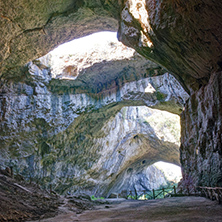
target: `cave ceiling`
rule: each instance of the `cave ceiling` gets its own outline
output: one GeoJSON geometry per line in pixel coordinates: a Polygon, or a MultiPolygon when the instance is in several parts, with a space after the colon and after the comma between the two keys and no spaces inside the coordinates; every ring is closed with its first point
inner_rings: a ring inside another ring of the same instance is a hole
{"type": "Polygon", "coordinates": [[[220,12],[222,5],[220,1],[201,0],[195,1],[174,1],[134,0],[122,1],[118,0],[102,1],[103,0],[93,1],[88,0],[82,1],[48,1],[44,0],[35,2],[31,4],[24,0],[20,1],[6,1],[0,0],[0,27],[2,35],[0,57],[1,71],[6,76],[10,77],[18,72],[18,68],[28,62],[45,54],[57,46],[63,43],[95,32],[107,30],[117,31],[119,22],[118,38],[125,44],[136,49],[141,54],[147,58],[160,64],[174,74],[188,91],[196,90],[208,81],[211,73],[220,69],[222,59],[221,56],[222,39],[221,34],[222,16],[220,12]]]}

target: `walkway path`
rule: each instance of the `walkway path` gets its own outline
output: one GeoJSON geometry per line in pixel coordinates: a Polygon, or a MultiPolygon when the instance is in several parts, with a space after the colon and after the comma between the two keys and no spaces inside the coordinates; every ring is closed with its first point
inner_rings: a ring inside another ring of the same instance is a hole
{"type": "Polygon", "coordinates": [[[115,203],[96,206],[94,210],[85,211],[81,214],[72,213],[71,211],[65,211],[61,214],[54,218],[41,221],[63,221],[67,222],[80,221],[84,222],[88,221],[93,222],[187,222],[222,222],[222,205],[218,205],[217,201],[212,201],[208,199],[200,197],[177,197],[175,198],[170,198],[154,200],[142,201],[134,201],[130,200],[124,201],[116,201],[115,203]]]}

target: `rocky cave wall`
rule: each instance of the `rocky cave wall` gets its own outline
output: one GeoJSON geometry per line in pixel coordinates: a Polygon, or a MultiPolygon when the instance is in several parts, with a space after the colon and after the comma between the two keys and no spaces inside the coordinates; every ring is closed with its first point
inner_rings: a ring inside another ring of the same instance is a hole
{"type": "Polygon", "coordinates": [[[38,1],[30,3],[25,0],[12,0],[8,1],[0,0],[0,23],[2,39],[1,38],[0,57],[0,65],[1,75],[8,77],[18,76],[21,67],[26,63],[44,55],[59,45],[70,40],[91,34],[95,32],[108,30],[112,31],[116,31],[118,27],[118,23],[116,19],[119,17],[118,1],[114,0],[110,1],[72,0],[67,0],[63,1],[57,0],[46,0],[38,1]]]}
{"type": "Polygon", "coordinates": [[[121,19],[118,33],[120,41],[129,46],[134,48],[145,57],[159,63],[176,75],[185,88],[191,92],[198,90],[200,86],[207,83],[210,78],[211,74],[221,68],[221,61],[222,37],[221,33],[222,17],[220,11],[222,7],[222,3],[209,0],[187,1],[185,2],[180,0],[176,1],[164,0],[159,1],[153,0],[137,0],[133,1],[129,0],[124,2],[123,8],[121,12],[121,19]]]}
{"type": "MultiPolygon", "coordinates": [[[[50,54],[44,57],[29,63],[24,68],[23,78],[16,82],[5,80],[1,86],[1,132],[0,137],[1,147],[1,167],[11,166],[16,173],[20,173],[28,179],[33,180],[46,187],[51,184],[52,188],[61,193],[72,192],[82,192],[99,195],[109,195],[110,190],[117,192],[120,187],[116,182],[117,178],[125,179],[125,183],[131,187],[136,185],[132,184],[146,174],[141,171],[156,161],[163,160],[179,165],[179,129],[177,125],[179,116],[174,115],[167,119],[159,110],[154,111],[144,107],[131,107],[137,105],[143,105],[165,109],[177,114],[181,112],[188,95],[172,75],[168,74],[160,75],[165,71],[157,65],[141,57],[133,52],[125,54],[125,46],[119,45],[113,53],[121,57],[120,61],[113,59],[109,61],[102,60],[99,64],[97,60],[104,58],[104,52],[94,58],[88,53],[88,57],[73,54],[71,63],[67,63],[67,58],[62,56],[63,67],[58,79],[53,79],[52,58],[50,54]],[[74,79],[69,75],[69,80],[66,79],[67,75],[63,70],[82,59],[85,60],[74,79]],[[129,173],[125,174],[129,167],[135,174],[141,174],[134,182],[128,178],[129,173]],[[156,72],[157,77],[148,77],[156,72]],[[156,118],[163,121],[156,122],[156,118]],[[97,94],[93,90],[99,90],[97,94]]],[[[162,171],[152,168],[160,178],[159,181],[164,181],[162,171]]],[[[147,170],[147,182],[151,174],[152,170],[147,170]]]]}
{"type": "MultiPolygon", "coordinates": [[[[160,160],[173,163],[179,165],[179,137],[178,133],[179,117],[173,115],[167,118],[162,112],[144,107],[126,107],[119,109],[118,105],[105,107],[97,111],[82,115],[78,118],[64,131],[47,140],[48,150],[44,151],[42,158],[42,163],[39,167],[40,171],[38,174],[46,185],[49,179],[55,190],[64,193],[68,191],[71,193],[75,192],[79,193],[83,192],[100,196],[109,196],[111,188],[114,193],[120,193],[123,188],[117,184],[120,180],[125,182],[125,190],[128,190],[134,186],[141,189],[149,189],[151,184],[152,170],[143,178],[142,174],[138,176],[147,167],[160,160]],[[147,178],[148,182],[144,187],[139,185],[138,180],[147,178]],[[138,175],[135,185],[131,180],[138,175]],[[158,118],[162,120],[159,124],[155,123],[158,118]]],[[[154,174],[156,171],[157,181],[156,187],[161,184],[158,180],[160,181],[164,178],[159,170],[154,169],[154,174]]]]}
{"type": "Polygon", "coordinates": [[[183,185],[198,186],[198,185],[217,186],[221,186],[221,179],[222,175],[221,166],[222,162],[221,149],[221,95],[220,88],[222,87],[221,82],[222,34],[221,29],[222,21],[222,17],[220,12],[222,8],[222,2],[204,0],[192,1],[155,1],[151,0],[143,1],[130,1],[124,1],[119,30],[119,39],[125,44],[134,48],[141,54],[147,58],[159,63],[172,72],[179,80],[186,90],[191,94],[183,113],[181,124],[182,128],[181,141],[181,161],[183,172],[184,181],[183,185]]]}
{"type": "Polygon", "coordinates": [[[222,56],[222,35],[221,31],[222,19],[221,11],[222,5],[220,1],[203,0],[193,1],[148,0],[122,1],[77,1],[73,2],[68,0],[62,3],[58,1],[39,1],[32,5],[28,4],[24,1],[0,1],[1,7],[1,14],[0,18],[2,38],[1,43],[1,75],[5,77],[14,77],[19,76],[18,67],[35,58],[39,57],[61,43],[99,30],[112,30],[117,28],[117,19],[119,23],[119,39],[125,44],[134,48],[142,55],[160,64],[167,69],[172,72],[191,96],[182,115],[182,130],[181,162],[183,167],[184,177],[191,178],[194,184],[206,184],[210,185],[221,184],[221,112],[219,112],[221,105],[221,95],[220,91],[221,85],[220,76],[222,56]]]}
{"type": "Polygon", "coordinates": [[[185,186],[199,185],[202,186],[222,186],[222,115],[222,73],[218,72],[211,75],[210,81],[206,86],[202,86],[199,91],[192,95],[188,101],[184,110],[181,116],[181,126],[182,130],[181,135],[181,141],[180,158],[183,169],[184,178],[185,182],[185,186]]]}

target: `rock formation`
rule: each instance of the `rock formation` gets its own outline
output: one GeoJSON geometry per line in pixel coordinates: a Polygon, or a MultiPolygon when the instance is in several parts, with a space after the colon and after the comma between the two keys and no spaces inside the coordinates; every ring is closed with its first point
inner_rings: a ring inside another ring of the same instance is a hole
{"type": "MultiPolygon", "coordinates": [[[[157,161],[161,160],[179,165],[179,154],[178,150],[179,136],[179,117],[174,115],[168,116],[160,111],[156,110],[151,110],[145,107],[125,107],[119,110],[119,105],[112,105],[101,109],[95,112],[91,112],[84,115],[80,115],[67,129],[47,141],[48,149],[42,149],[42,156],[40,158],[43,164],[39,168],[43,170],[38,174],[45,183],[50,179],[52,183],[58,191],[83,192],[93,194],[106,196],[111,188],[119,181],[125,181],[129,174],[135,175],[145,168],[157,161]],[[156,119],[161,120],[158,125],[156,119]]],[[[119,192],[116,186],[115,192],[119,192]]],[[[158,169],[156,171],[158,176],[158,169]]]]}
{"type": "Polygon", "coordinates": [[[169,1],[139,0],[133,1],[129,0],[124,2],[123,8],[121,12],[121,20],[119,30],[119,39],[125,44],[134,48],[144,56],[159,63],[165,67],[178,77],[183,84],[187,87],[187,90],[192,91],[199,89],[200,85],[206,84],[210,77],[210,74],[221,68],[221,44],[222,36],[220,27],[222,23],[222,17],[220,13],[222,6],[222,2],[213,2],[208,0],[188,1],[184,2],[180,0],[176,1],[169,1]]]}
{"type": "Polygon", "coordinates": [[[166,163],[161,161],[146,167],[143,166],[146,160],[143,160],[142,163],[137,164],[137,167],[130,168],[122,173],[125,175],[120,175],[115,182],[113,186],[108,193],[119,194],[120,197],[130,193],[134,196],[137,193],[141,194],[141,191],[152,191],[153,189],[157,190],[163,187],[171,187],[175,184],[179,182],[181,178],[181,168],[173,164],[166,163]]]}
{"type": "Polygon", "coordinates": [[[222,152],[222,116],[221,118],[222,110],[222,94],[221,87],[222,85],[221,72],[212,74],[208,84],[206,86],[202,86],[199,91],[192,95],[187,103],[184,111],[181,116],[181,126],[182,130],[181,141],[181,155],[180,157],[186,183],[204,186],[222,186],[222,164],[221,160],[222,152]]]}
{"type": "MultiPolygon", "coordinates": [[[[51,184],[52,188],[61,193],[72,192],[82,192],[99,195],[108,195],[111,190],[117,192],[117,178],[124,179],[128,174],[124,176],[128,169],[133,169],[133,173],[140,172],[156,161],[163,160],[179,165],[179,116],[171,114],[170,118],[160,111],[154,111],[143,106],[139,107],[131,107],[137,105],[144,105],[167,110],[177,114],[180,113],[188,96],[174,77],[167,73],[163,75],[164,70],[157,65],[141,57],[131,49],[128,49],[120,43],[114,42],[99,52],[95,51],[88,52],[88,57],[83,54],[67,54],[71,61],[67,62],[67,55],[60,55],[61,61],[52,53],[30,63],[24,68],[24,78],[17,81],[5,81],[1,88],[1,135],[0,139],[1,145],[1,166],[9,166],[26,177],[37,182],[46,187],[51,184]],[[76,66],[76,76],[71,76],[63,71],[70,66],[76,66]],[[107,50],[112,50],[113,59],[100,62],[107,50]],[[149,77],[150,73],[156,73],[156,77],[149,77]],[[59,63],[60,70],[53,62],[59,63]],[[83,61],[78,67],[79,60],[83,61]],[[98,55],[92,58],[93,53],[98,55]]],[[[162,175],[160,171],[152,167],[156,173],[162,175]]],[[[151,175],[151,170],[147,170],[147,175],[151,175]]]]}
{"type": "Polygon", "coordinates": [[[219,89],[222,87],[221,82],[221,51],[222,33],[220,27],[222,23],[222,17],[219,12],[222,7],[221,2],[203,1],[160,1],[158,2],[152,1],[125,1],[121,15],[121,21],[119,31],[119,39],[129,46],[133,47],[140,53],[146,57],[159,63],[165,67],[178,77],[180,81],[191,95],[189,100],[182,115],[181,156],[181,161],[183,168],[185,184],[194,185],[221,186],[222,159],[221,154],[221,94],[219,89]]]}
{"type": "MultiPolygon", "coordinates": [[[[17,134],[7,134],[11,129],[16,131],[16,127],[23,123],[23,106],[30,107],[28,99],[37,97],[35,89],[47,90],[40,80],[34,81],[37,85],[26,88],[24,83],[28,81],[29,75],[24,75],[24,69],[19,70],[24,64],[45,54],[50,50],[62,43],[97,31],[106,30],[117,30],[117,20],[119,24],[118,38],[125,44],[136,49],[137,52],[161,65],[173,74],[190,94],[190,98],[182,115],[181,161],[185,180],[187,178],[195,185],[207,185],[212,186],[221,185],[221,166],[222,162],[221,155],[221,87],[222,35],[221,31],[222,19],[221,11],[222,5],[221,1],[200,0],[196,1],[166,0],[157,1],[151,0],[128,0],[124,1],[116,0],[105,1],[99,0],[74,1],[68,0],[62,3],[53,1],[39,1],[29,5],[26,1],[7,1],[0,0],[0,24],[2,36],[1,44],[0,59],[2,82],[2,89],[1,108],[2,117],[4,121],[0,123],[3,130],[8,128],[4,120],[14,122],[14,126],[10,125],[10,130],[0,131],[4,134],[3,145],[8,150],[7,140],[17,134]],[[14,112],[21,111],[17,119],[13,119],[14,114],[5,107],[13,108],[13,103],[9,106],[6,98],[15,99],[16,103],[20,105],[14,112]],[[14,83],[18,78],[23,80],[23,85],[14,83]],[[15,89],[22,97],[12,96],[15,89]],[[19,99],[26,96],[21,92],[25,89],[30,89],[25,91],[27,100],[19,99]],[[2,79],[11,79],[6,84],[2,79]]],[[[17,137],[10,145],[12,152],[17,152],[25,156],[25,152],[12,148],[18,145],[17,137]]],[[[54,105],[59,103],[51,85],[52,99],[54,105]]],[[[70,67],[65,71],[68,73],[75,72],[75,67],[70,67]]],[[[42,124],[36,123],[34,128],[49,123],[42,119],[42,124]]],[[[66,104],[63,109],[59,109],[62,114],[67,108],[66,104]]],[[[10,160],[7,152],[3,158],[10,160]]],[[[40,72],[47,76],[47,73],[44,69],[40,72]]],[[[35,115],[45,116],[40,111],[35,115]]],[[[38,107],[41,103],[34,103],[33,106],[38,107]]],[[[55,113],[57,109],[52,109],[49,113],[55,113]]],[[[42,95],[42,101],[48,98],[42,95]]],[[[42,128],[42,135],[47,134],[42,128]]],[[[56,122],[52,117],[51,123],[56,122]]],[[[72,88],[67,82],[68,88],[72,88]]],[[[29,146],[23,145],[24,149],[29,146]]],[[[36,142],[32,139],[31,143],[36,142]]],[[[61,98],[66,100],[65,96],[61,98]]]]}
{"type": "Polygon", "coordinates": [[[119,13],[118,4],[116,1],[94,1],[88,0],[84,1],[76,0],[78,1],[67,0],[63,2],[59,1],[52,1],[44,0],[40,2],[39,1],[31,4],[26,2],[25,0],[19,1],[11,0],[7,2],[0,0],[0,6],[1,10],[0,15],[2,39],[1,40],[0,64],[2,68],[0,73],[4,73],[8,78],[12,75],[18,75],[19,67],[32,60],[41,57],[54,48],[59,45],[70,40],[91,34],[95,32],[109,30],[116,31],[118,23],[116,19],[119,13]]]}

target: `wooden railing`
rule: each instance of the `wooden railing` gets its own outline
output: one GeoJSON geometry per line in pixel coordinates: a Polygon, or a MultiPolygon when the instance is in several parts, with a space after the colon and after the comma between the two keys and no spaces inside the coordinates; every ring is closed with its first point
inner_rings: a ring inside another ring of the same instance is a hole
{"type": "Polygon", "coordinates": [[[196,188],[199,189],[201,191],[201,195],[203,195],[212,200],[217,200],[219,203],[220,205],[222,202],[222,187],[203,187],[200,186],[196,188]]]}
{"type": "Polygon", "coordinates": [[[176,188],[175,186],[173,187],[165,188],[154,190],[139,190],[129,191],[129,194],[127,195],[127,199],[143,199],[143,200],[147,199],[151,199],[164,198],[169,194],[175,194],[176,196],[176,188]]]}
{"type": "Polygon", "coordinates": [[[167,196],[189,196],[193,195],[198,196],[204,196],[212,200],[217,200],[220,205],[222,202],[222,187],[204,187],[200,186],[193,189],[194,191],[194,193],[190,193],[190,192],[184,194],[182,193],[178,193],[176,192],[176,188],[175,186],[173,187],[165,188],[154,190],[143,190],[139,191],[135,190],[133,191],[129,191],[129,193],[127,197],[127,199],[144,199],[142,200],[151,199],[164,198],[167,196]]]}

